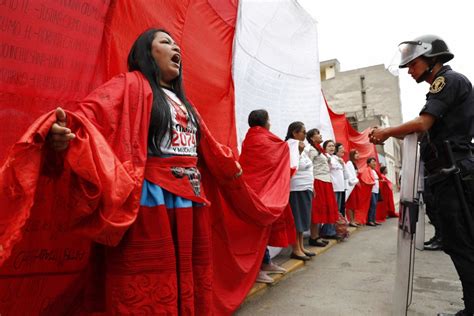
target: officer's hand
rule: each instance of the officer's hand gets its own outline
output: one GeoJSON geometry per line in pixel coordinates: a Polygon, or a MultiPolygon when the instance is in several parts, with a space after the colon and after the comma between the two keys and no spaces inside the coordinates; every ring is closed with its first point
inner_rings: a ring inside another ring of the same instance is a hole
{"type": "Polygon", "coordinates": [[[383,145],[385,140],[388,138],[385,134],[385,128],[375,127],[374,126],[369,134],[369,139],[371,143],[377,144],[381,144],[383,145]]]}
{"type": "Polygon", "coordinates": [[[56,118],[56,122],[52,124],[48,137],[51,147],[56,151],[63,151],[68,147],[69,141],[75,138],[75,134],[71,132],[71,131],[66,125],[67,122],[66,118],[66,114],[62,108],[58,107],[55,112],[56,118]]]}

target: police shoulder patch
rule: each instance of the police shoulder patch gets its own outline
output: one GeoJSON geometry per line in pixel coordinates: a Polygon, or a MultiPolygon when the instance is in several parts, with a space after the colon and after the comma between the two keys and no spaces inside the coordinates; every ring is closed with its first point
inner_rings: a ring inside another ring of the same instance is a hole
{"type": "Polygon", "coordinates": [[[445,78],[442,76],[440,76],[435,79],[431,85],[430,88],[429,92],[435,94],[435,93],[439,93],[445,86],[446,85],[445,78]]]}

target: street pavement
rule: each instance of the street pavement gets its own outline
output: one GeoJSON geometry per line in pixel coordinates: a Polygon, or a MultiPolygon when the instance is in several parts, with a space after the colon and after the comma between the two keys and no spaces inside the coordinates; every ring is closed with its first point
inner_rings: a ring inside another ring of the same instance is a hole
{"type": "MultiPolygon", "coordinates": [[[[258,315],[392,315],[392,301],[396,268],[397,236],[397,218],[392,218],[379,227],[366,227],[359,229],[346,241],[338,244],[309,262],[303,268],[289,274],[278,283],[249,298],[236,313],[237,316],[258,315]]],[[[441,251],[416,251],[413,291],[413,298],[407,315],[435,315],[439,311],[454,312],[462,309],[461,286],[453,265],[448,256],[441,251]]],[[[426,241],[433,233],[432,225],[426,224],[426,241]]]]}

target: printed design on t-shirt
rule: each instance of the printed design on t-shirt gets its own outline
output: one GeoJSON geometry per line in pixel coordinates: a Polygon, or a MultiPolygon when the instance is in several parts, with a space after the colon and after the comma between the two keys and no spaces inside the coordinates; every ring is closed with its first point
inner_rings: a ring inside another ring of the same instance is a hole
{"type": "Polygon", "coordinates": [[[166,96],[170,104],[173,108],[175,113],[175,118],[178,123],[179,124],[183,127],[186,128],[187,126],[189,117],[187,111],[186,113],[184,105],[179,104],[170,97],[167,94],[166,96]]]}
{"type": "Polygon", "coordinates": [[[446,85],[445,78],[442,76],[441,76],[435,79],[435,81],[431,84],[430,89],[430,93],[431,93],[435,94],[440,92],[445,86],[446,85]]]}
{"type": "Polygon", "coordinates": [[[196,139],[197,129],[190,119],[189,113],[185,110],[184,105],[166,94],[167,99],[170,107],[173,125],[171,132],[171,138],[168,149],[162,149],[163,152],[168,153],[172,153],[178,155],[196,155],[197,153],[196,139]]]}

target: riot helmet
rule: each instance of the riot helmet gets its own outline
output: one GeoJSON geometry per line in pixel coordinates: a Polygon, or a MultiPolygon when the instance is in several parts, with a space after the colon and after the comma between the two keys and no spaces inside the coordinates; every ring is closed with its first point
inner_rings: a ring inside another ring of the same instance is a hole
{"type": "Polygon", "coordinates": [[[445,41],[438,36],[434,35],[424,35],[419,37],[418,37],[411,41],[405,41],[399,44],[399,48],[401,55],[400,63],[399,64],[399,68],[405,68],[412,61],[418,57],[422,56],[435,60],[433,61],[444,63],[452,59],[455,56],[450,51],[445,41]]]}

